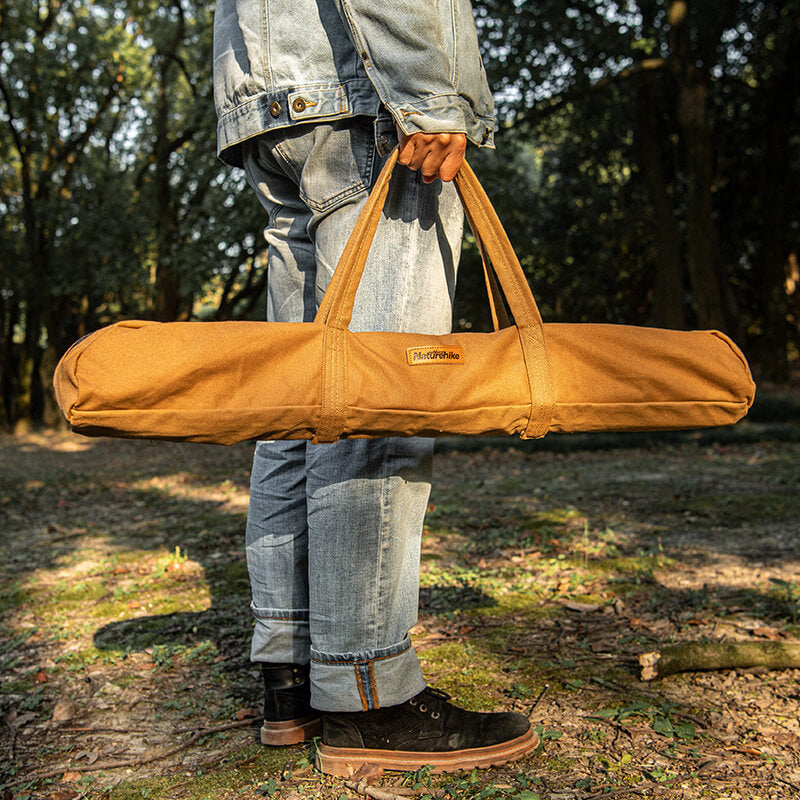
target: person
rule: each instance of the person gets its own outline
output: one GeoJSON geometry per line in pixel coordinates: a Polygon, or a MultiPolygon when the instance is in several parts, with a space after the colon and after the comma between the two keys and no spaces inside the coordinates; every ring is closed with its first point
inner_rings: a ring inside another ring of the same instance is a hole
{"type": "MultiPolygon", "coordinates": [[[[470,0],[433,0],[417,3],[370,0],[217,0],[214,31],[214,83],[219,155],[229,165],[241,167],[267,213],[268,272],[267,315],[272,322],[312,321],[339,257],[380,168],[393,147],[399,146],[399,160],[355,302],[350,330],[388,330],[438,334],[449,333],[464,214],[452,181],[462,162],[467,142],[493,147],[493,104],[478,47],[470,0]]],[[[324,772],[347,775],[364,762],[386,768],[451,770],[504,763],[532,750],[538,742],[523,714],[469,712],[449,703],[449,695],[426,685],[408,632],[417,620],[420,541],[430,487],[433,440],[391,437],[318,444],[303,441],[258,441],[254,454],[245,545],[255,621],[250,659],[261,664],[266,692],[261,742],[278,746],[304,741],[322,731],[317,763],[324,772]]]]}

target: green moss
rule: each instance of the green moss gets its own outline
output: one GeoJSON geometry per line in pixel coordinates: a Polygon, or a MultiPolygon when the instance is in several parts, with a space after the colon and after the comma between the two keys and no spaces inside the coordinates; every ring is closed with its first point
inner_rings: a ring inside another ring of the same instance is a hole
{"type": "MultiPolygon", "coordinates": [[[[106,594],[106,588],[102,582],[90,580],[82,580],[70,585],[58,585],[55,591],[46,593],[46,605],[57,607],[62,610],[68,610],[76,608],[84,604],[99,600],[106,594]]],[[[45,593],[38,593],[40,600],[45,598],[45,593]]]]}
{"type": "Polygon", "coordinates": [[[644,576],[652,576],[653,570],[666,568],[675,564],[675,560],[659,555],[645,555],[636,557],[617,557],[597,559],[588,559],[585,563],[581,561],[577,564],[592,572],[601,574],[616,573],[623,575],[644,576]]]}
{"type": "Polygon", "coordinates": [[[448,643],[422,651],[419,655],[423,669],[436,686],[451,694],[461,707],[473,710],[490,710],[496,707],[498,689],[505,688],[509,678],[502,672],[499,664],[481,647],[471,644],[448,643]]]}
{"type": "Polygon", "coordinates": [[[132,684],[136,682],[137,678],[135,674],[129,672],[118,676],[114,679],[113,683],[123,689],[127,688],[132,684]]]}
{"type": "MultiPolygon", "coordinates": [[[[208,605],[208,595],[204,589],[196,588],[182,594],[177,593],[173,594],[171,587],[157,587],[164,590],[166,596],[160,596],[151,589],[146,595],[139,594],[138,596],[149,615],[164,615],[179,612],[195,612],[204,610],[208,605]]],[[[96,618],[112,618],[116,620],[131,619],[141,614],[141,607],[131,608],[128,599],[121,599],[108,601],[96,604],[89,612],[89,616],[96,618]]]]}
{"type": "Polygon", "coordinates": [[[127,619],[141,614],[142,607],[151,615],[168,614],[178,611],[199,611],[208,607],[209,595],[204,576],[195,568],[187,573],[186,556],[177,549],[173,552],[135,550],[116,553],[98,560],[93,559],[77,577],[62,578],[53,585],[43,585],[35,574],[28,579],[28,587],[19,589],[25,602],[34,609],[42,625],[59,639],[78,630],[73,618],[77,612],[90,619],[127,619]],[[141,576],[128,569],[117,571],[118,566],[139,563],[144,569],[141,576]]]}
{"type": "Polygon", "coordinates": [[[526,618],[532,620],[550,617],[556,615],[560,610],[545,606],[542,594],[537,588],[523,591],[506,591],[495,598],[494,604],[472,609],[466,612],[468,616],[494,619],[510,615],[517,615],[524,614],[526,618]]]}
{"type": "Polygon", "coordinates": [[[121,650],[101,650],[94,646],[90,646],[76,651],[68,652],[56,657],[56,662],[61,666],[70,671],[81,669],[86,665],[92,664],[98,662],[105,664],[113,664],[125,656],[121,650]]]}
{"type": "Polygon", "coordinates": [[[0,694],[25,694],[32,690],[34,686],[33,681],[20,679],[16,680],[5,681],[0,684],[0,694]]]}

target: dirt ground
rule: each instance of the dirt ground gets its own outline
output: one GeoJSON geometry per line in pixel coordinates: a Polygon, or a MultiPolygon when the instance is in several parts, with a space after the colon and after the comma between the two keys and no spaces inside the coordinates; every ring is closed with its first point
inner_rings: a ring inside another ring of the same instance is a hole
{"type": "Polygon", "coordinates": [[[503,768],[462,775],[386,774],[373,786],[320,776],[313,768],[313,746],[267,749],[258,745],[259,675],[248,661],[249,599],[242,544],[251,448],[95,440],[59,433],[0,437],[0,781],[3,799],[154,798],[259,798],[340,800],[356,796],[554,800],[633,797],[753,799],[800,797],[800,670],[763,667],[685,672],[650,682],[640,681],[637,655],[682,642],[796,642],[800,628],[800,436],[766,433],[746,424],[726,439],[687,436],[586,446],[583,439],[555,448],[444,447],[438,458],[423,543],[420,619],[412,632],[427,678],[469,709],[520,709],[536,725],[542,741],[536,754],[503,768]]]}

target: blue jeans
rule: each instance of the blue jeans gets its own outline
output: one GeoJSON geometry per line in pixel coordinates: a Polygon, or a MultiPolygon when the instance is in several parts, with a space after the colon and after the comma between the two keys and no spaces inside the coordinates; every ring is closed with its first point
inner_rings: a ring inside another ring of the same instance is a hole
{"type": "MultiPolygon", "coordinates": [[[[315,708],[328,711],[358,711],[399,704],[420,692],[425,684],[408,632],[417,620],[420,540],[429,495],[433,440],[386,438],[313,445],[305,441],[264,441],[257,444],[253,465],[246,540],[255,624],[251,655],[253,661],[311,663],[311,702],[315,708]]],[[[389,120],[357,117],[328,124],[305,125],[266,133],[245,143],[243,154],[247,178],[270,216],[265,234],[269,247],[268,320],[311,322],[348,237],[392,142],[393,128],[389,120]]],[[[356,299],[351,329],[447,333],[451,326],[452,303],[463,225],[462,208],[452,184],[424,184],[417,174],[398,165],[356,299]]]]}

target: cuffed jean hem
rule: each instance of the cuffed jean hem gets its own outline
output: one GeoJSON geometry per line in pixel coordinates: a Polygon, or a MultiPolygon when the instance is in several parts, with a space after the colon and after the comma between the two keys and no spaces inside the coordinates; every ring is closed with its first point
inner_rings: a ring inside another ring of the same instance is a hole
{"type": "Polygon", "coordinates": [[[262,662],[305,664],[309,662],[311,653],[309,627],[309,610],[286,610],[258,608],[251,603],[251,610],[255,618],[255,624],[251,647],[251,661],[262,662]]]}
{"type": "Polygon", "coordinates": [[[344,712],[364,711],[400,704],[421,692],[426,686],[415,650],[411,645],[410,638],[395,645],[366,653],[329,654],[311,650],[311,706],[321,711],[344,712]]]}

